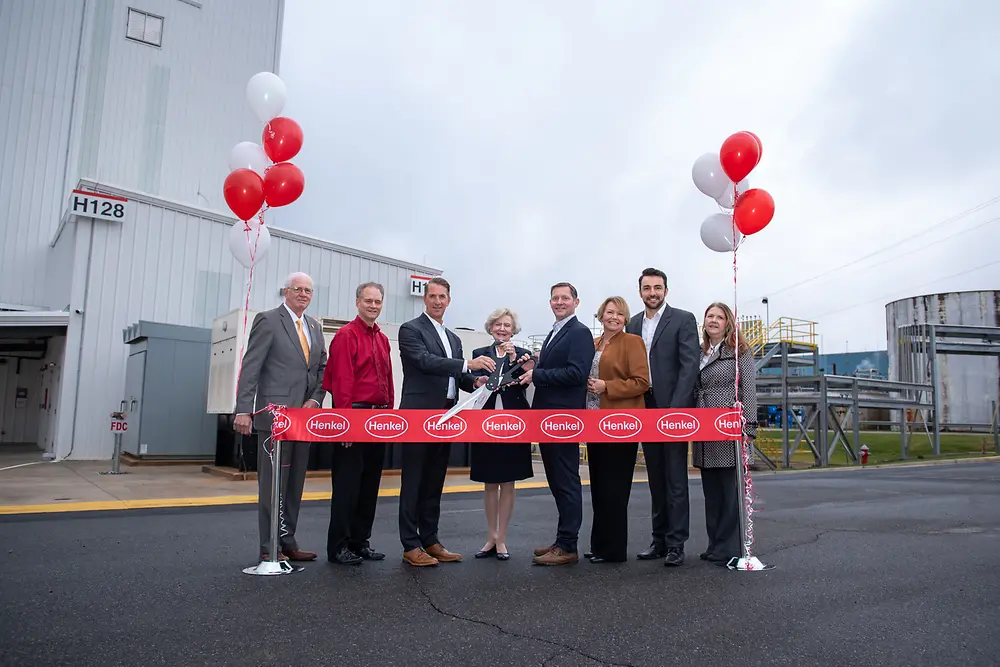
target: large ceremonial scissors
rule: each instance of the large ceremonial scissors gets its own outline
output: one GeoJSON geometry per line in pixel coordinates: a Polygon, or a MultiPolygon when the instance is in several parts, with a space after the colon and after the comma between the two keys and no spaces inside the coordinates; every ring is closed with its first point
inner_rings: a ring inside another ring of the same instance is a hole
{"type": "Polygon", "coordinates": [[[437,425],[441,425],[453,416],[466,408],[481,409],[493,393],[504,387],[517,383],[518,379],[512,376],[517,371],[525,364],[534,360],[533,356],[528,355],[508,366],[509,362],[508,356],[504,355],[498,362],[494,370],[483,385],[476,389],[464,400],[454,406],[438,420],[437,425]]]}

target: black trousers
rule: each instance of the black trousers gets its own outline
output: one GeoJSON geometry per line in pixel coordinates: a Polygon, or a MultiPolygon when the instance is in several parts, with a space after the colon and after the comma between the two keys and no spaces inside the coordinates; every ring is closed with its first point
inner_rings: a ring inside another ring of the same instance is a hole
{"type": "MultiPolygon", "coordinates": [[[[643,448],[652,505],[652,541],[661,547],[671,547],[682,548],[689,537],[690,513],[688,482],[688,455],[689,443],[669,442],[665,443],[643,443],[643,448]]],[[[646,408],[655,408],[652,398],[648,393],[646,399],[646,408]]]]}
{"type": "Polygon", "coordinates": [[[721,468],[701,468],[701,476],[705,501],[706,527],[709,541],[706,551],[710,554],[729,558],[741,556],[740,533],[739,492],[736,485],[737,476],[735,467],[723,467],[721,468]]]}
{"type": "Polygon", "coordinates": [[[331,476],[332,486],[331,513],[327,539],[327,554],[332,558],[345,546],[356,553],[369,546],[385,456],[385,443],[354,443],[347,447],[340,443],[333,443],[331,476]]]}
{"type": "Polygon", "coordinates": [[[578,549],[578,536],[583,516],[582,486],[579,471],[579,443],[542,443],[539,447],[549,488],[555,501],[558,513],[557,535],[554,544],[569,553],[576,553],[578,549]]]}
{"type": "Polygon", "coordinates": [[[610,561],[627,561],[628,523],[628,507],[638,447],[638,443],[587,443],[593,516],[590,551],[595,555],[610,561]]]}

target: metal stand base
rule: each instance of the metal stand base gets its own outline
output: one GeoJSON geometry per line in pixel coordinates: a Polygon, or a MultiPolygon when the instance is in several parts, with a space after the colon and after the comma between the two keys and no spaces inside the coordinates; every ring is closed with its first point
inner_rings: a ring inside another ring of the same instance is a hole
{"type": "Polygon", "coordinates": [[[767,565],[763,563],[755,556],[748,557],[734,557],[728,562],[726,567],[730,570],[749,571],[763,571],[775,569],[775,565],[767,565]]]}
{"type": "Polygon", "coordinates": [[[290,574],[304,570],[304,568],[291,565],[288,561],[269,561],[265,560],[260,562],[257,566],[250,567],[242,569],[243,573],[250,575],[269,576],[290,574]]]}

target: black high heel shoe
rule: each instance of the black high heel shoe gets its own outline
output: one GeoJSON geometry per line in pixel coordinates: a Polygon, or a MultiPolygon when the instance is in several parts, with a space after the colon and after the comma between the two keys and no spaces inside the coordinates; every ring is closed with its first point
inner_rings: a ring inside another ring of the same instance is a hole
{"type": "Polygon", "coordinates": [[[496,550],[496,547],[494,547],[494,551],[496,552],[496,558],[499,560],[505,561],[509,559],[511,555],[507,552],[501,553],[496,550]]]}
{"type": "Polygon", "coordinates": [[[493,555],[497,555],[497,550],[495,545],[490,549],[485,551],[481,550],[476,553],[474,557],[478,559],[485,558],[493,555]]]}

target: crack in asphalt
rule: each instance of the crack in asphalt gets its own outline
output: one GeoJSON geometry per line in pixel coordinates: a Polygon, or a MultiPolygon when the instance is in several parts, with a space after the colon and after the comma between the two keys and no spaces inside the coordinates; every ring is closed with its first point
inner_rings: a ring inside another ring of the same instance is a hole
{"type": "Polygon", "coordinates": [[[482,626],[491,628],[507,636],[541,643],[558,648],[559,650],[544,660],[542,667],[548,664],[557,657],[568,652],[574,653],[600,664],[612,667],[636,667],[630,663],[620,663],[607,661],[590,654],[570,645],[509,630],[497,624],[449,612],[438,606],[421,584],[415,573],[411,572],[410,576],[417,589],[432,609],[439,614],[447,618],[463,621],[482,626]]]}

